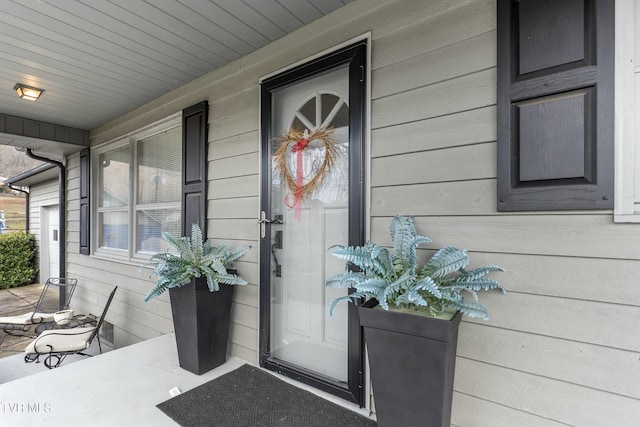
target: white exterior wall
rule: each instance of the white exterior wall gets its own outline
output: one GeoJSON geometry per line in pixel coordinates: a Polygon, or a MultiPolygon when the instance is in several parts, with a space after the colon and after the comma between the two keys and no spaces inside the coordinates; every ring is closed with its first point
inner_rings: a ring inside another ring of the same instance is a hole
{"type": "MultiPolygon", "coordinates": [[[[490,311],[491,321],[463,320],[459,337],[452,425],[466,427],[634,426],[640,418],[640,292],[636,291],[640,270],[640,224],[614,224],[612,211],[497,213],[496,204],[496,0],[359,0],[279,41],[203,77],[92,132],[91,139],[94,146],[143,127],[204,99],[209,100],[209,236],[235,245],[250,244],[253,248],[239,264],[239,273],[251,283],[236,290],[231,333],[231,353],[256,364],[258,357],[258,289],[259,93],[258,79],[371,30],[372,44],[372,130],[370,176],[370,239],[389,244],[388,222],[396,212],[415,216],[418,230],[433,239],[431,249],[448,244],[470,249],[473,266],[498,263],[509,271],[497,276],[509,293],[481,296],[490,311]]],[[[69,159],[67,272],[84,283],[78,296],[90,311],[102,305],[111,284],[121,286],[109,314],[118,346],[156,336],[172,329],[167,295],[147,304],[142,298],[151,285],[147,274],[134,266],[78,254],[78,156],[69,159]]]]}
{"type": "Polygon", "coordinates": [[[40,268],[36,279],[42,283],[48,278],[41,276],[41,267],[40,263],[42,250],[41,227],[41,214],[44,208],[52,206],[58,206],[59,202],[59,185],[57,177],[56,179],[47,181],[29,186],[29,232],[34,235],[36,242],[36,265],[40,268]]]}

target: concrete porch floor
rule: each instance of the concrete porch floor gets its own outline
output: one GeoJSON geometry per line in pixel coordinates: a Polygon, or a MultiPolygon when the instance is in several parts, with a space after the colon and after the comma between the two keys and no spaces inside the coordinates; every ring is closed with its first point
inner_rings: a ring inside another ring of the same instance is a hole
{"type": "MultiPolygon", "coordinates": [[[[169,390],[175,387],[184,392],[237,368],[247,362],[233,357],[220,367],[199,376],[182,369],[178,365],[175,338],[173,334],[167,334],[150,340],[50,370],[40,366],[41,372],[0,385],[0,425],[28,427],[89,425],[97,426],[176,427],[176,423],[154,406],[170,398],[169,390]]],[[[366,416],[369,412],[318,390],[302,387],[320,396],[366,416]]],[[[13,364],[23,363],[19,355],[0,360],[0,369],[4,369],[13,364]]],[[[282,378],[298,386],[302,385],[282,378]]],[[[211,426],[216,424],[213,417],[211,426]]]]}
{"type": "MultiPolygon", "coordinates": [[[[178,367],[175,338],[170,334],[131,346],[49,370],[40,364],[40,373],[0,384],[0,425],[29,427],[75,425],[110,426],[177,426],[174,422],[154,406],[170,398],[169,390],[176,386],[183,392],[241,366],[244,362],[238,359],[232,359],[222,366],[201,376],[195,375],[178,367]]],[[[0,369],[8,368],[12,364],[24,363],[20,355],[7,358],[1,361],[0,369]]]]}
{"type": "MultiPolygon", "coordinates": [[[[41,363],[25,363],[23,357],[24,342],[14,345],[19,353],[2,352],[0,360],[0,426],[51,427],[86,425],[98,426],[175,427],[176,423],[158,409],[156,405],[170,398],[169,390],[175,387],[184,392],[237,368],[248,362],[232,357],[223,365],[200,376],[179,368],[175,337],[172,333],[116,350],[103,346],[104,353],[99,356],[96,339],[88,352],[96,357],[69,356],[58,369],[49,370],[41,363]]],[[[38,284],[27,287],[0,291],[0,307],[16,306],[16,302],[23,305],[18,310],[28,307],[30,300],[39,296],[38,284]]],[[[350,403],[286,378],[280,378],[363,415],[368,416],[369,412],[350,403]]]]}

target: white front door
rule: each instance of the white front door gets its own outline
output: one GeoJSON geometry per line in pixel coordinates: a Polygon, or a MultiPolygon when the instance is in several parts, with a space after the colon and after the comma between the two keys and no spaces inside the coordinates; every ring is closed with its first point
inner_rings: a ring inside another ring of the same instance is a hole
{"type": "Polygon", "coordinates": [[[262,138],[260,260],[260,362],[262,366],[362,404],[363,365],[362,340],[355,307],[341,304],[336,307],[333,317],[329,317],[328,309],[332,299],[348,294],[346,289],[325,288],[327,278],[345,271],[345,263],[330,255],[332,245],[358,245],[364,243],[363,125],[364,121],[364,44],[357,44],[267,80],[261,84],[262,138]]]}
{"type": "MultiPolygon", "coordinates": [[[[329,248],[335,244],[348,244],[348,67],[344,66],[338,69],[284,89],[274,94],[274,129],[277,135],[283,135],[290,129],[311,133],[315,130],[333,128],[334,159],[330,171],[322,166],[326,153],[326,139],[309,141],[300,154],[290,144],[284,157],[288,174],[296,181],[301,175],[303,186],[320,173],[324,177],[312,194],[297,202],[293,190],[285,184],[281,170],[275,171],[280,177],[272,181],[272,203],[271,218],[282,218],[282,223],[272,226],[273,255],[277,260],[272,279],[272,323],[271,332],[272,356],[343,382],[347,380],[347,318],[345,305],[337,306],[333,318],[328,318],[328,305],[335,296],[347,294],[345,290],[327,289],[324,284],[327,277],[343,271],[344,263],[330,255],[329,248]]],[[[274,151],[280,150],[284,141],[273,146],[274,151]]]]}

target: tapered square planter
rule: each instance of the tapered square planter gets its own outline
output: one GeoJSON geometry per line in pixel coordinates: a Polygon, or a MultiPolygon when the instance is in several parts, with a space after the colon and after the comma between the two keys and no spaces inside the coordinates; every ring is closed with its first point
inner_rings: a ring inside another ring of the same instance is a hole
{"type": "Polygon", "coordinates": [[[367,345],[378,427],[411,427],[415,426],[428,427],[449,427],[450,423],[458,329],[461,317],[459,311],[450,321],[416,315],[384,311],[372,308],[379,303],[375,300],[369,300],[358,308],[360,323],[364,330],[365,341],[367,345]]]}
{"type": "Polygon", "coordinates": [[[180,367],[198,375],[202,374],[225,363],[233,292],[233,286],[220,284],[220,290],[216,292],[210,292],[205,279],[201,277],[182,287],[171,288],[169,291],[180,367]]]}

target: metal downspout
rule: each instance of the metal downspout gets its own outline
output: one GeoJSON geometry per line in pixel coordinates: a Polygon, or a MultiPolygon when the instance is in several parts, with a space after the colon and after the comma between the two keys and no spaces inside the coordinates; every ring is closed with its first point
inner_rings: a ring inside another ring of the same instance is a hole
{"type": "MultiPolygon", "coordinates": [[[[30,158],[52,164],[56,165],[59,169],[59,240],[59,277],[66,277],[66,195],[66,168],[61,162],[43,157],[34,154],[30,148],[26,148],[26,153],[30,158]]],[[[59,300],[61,306],[64,306],[66,302],[66,294],[65,287],[61,286],[59,300]]]]}

